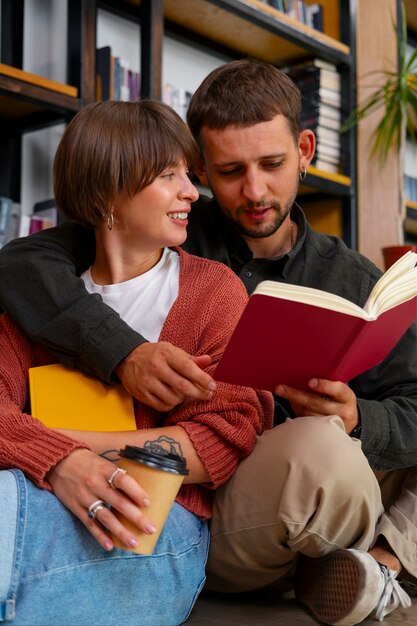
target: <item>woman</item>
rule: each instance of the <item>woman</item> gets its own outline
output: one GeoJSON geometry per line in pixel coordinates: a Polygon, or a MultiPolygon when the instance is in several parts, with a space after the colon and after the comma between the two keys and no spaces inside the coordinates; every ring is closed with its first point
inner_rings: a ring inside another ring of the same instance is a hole
{"type": "MultiPolygon", "coordinates": [[[[137,431],[105,433],[49,429],[25,411],[28,400],[28,368],[53,362],[53,357],[23,334],[6,314],[0,320],[0,469],[0,527],[6,529],[0,542],[0,618],[15,624],[170,625],[185,621],[203,584],[209,536],[207,522],[211,512],[211,491],[230,478],[240,460],[252,451],[257,435],[272,422],[272,398],[266,393],[220,383],[209,401],[189,401],[164,414],[138,402],[136,408],[137,431]],[[186,458],[189,472],[152,556],[143,556],[115,548],[108,530],[127,548],[138,545],[134,536],[112,513],[116,509],[141,530],[151,534],[156,530],[151,519],[139,513],[134,503],[146,507],[149,495],[127,474],[122,473],[109,459],[110,452],[127,446],[157,445],[177,451],[186,458]]],[[[211,374],[248,298],[239,280],[225,266],[188,255],[177,247],[186,239],[187,215],[198,195],[188,176],[188,167],[196,158],[197,148],[184,122],[167,106],[153,101],[134,102],[100,102],[83,108],[70,123],[58,148],[54,164],[54,184],[57,206],[66,216],[94,229],[96,244],[95,262],[83,278],[88,290],[99,294],[132,326],[153,341],[171,342],[204,362],[211,374]]],[[[63,389],[63,402],[71,402],[63,389]]]]}

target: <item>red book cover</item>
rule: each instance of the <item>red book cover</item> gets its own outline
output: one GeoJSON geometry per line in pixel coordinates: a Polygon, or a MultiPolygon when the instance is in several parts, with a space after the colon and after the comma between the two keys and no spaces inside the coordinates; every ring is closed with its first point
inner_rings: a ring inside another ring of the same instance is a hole
{"type": "Polygon", "coordinates": [[[309,378],[316,377],[346,382],[382,361],[394,347],[406,330],[417,317],[417,295],[380,314],[376,319],[368,320],[349,314],[306,303],[254,292],[250,298],[219,363],[214,373],[215,380],[261,389],[274,390],[279,383],[306,389],[309,378]]]}

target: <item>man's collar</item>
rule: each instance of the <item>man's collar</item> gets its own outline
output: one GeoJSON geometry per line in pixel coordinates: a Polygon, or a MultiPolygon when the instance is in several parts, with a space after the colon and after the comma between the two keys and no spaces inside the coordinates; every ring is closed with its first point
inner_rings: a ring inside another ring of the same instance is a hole
{"type": "MultiPolygon", "coordinates": [[[[294,203],[291,212],[291,219],[297,226],[297,240],[292,250],[284,255],[270,258],[271,261],[281,260],[285,260],[283,270],[283,277],[287,274],[295,258],[304,245],[307,231],[307,221],[304,212],[298,204],[294,203]]],[[[253,259],[253,255],[248,245],[242,236],[236,232],[231,222],[222,214],[225,230],[224,232],[230,256],[243,265],[247,263],[253,259]]]]}

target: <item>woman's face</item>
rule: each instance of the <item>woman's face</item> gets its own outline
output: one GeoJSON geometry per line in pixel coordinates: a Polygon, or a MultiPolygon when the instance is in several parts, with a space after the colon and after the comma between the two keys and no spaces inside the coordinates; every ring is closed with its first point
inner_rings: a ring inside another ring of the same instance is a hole
{"type": "Polygon", "coordinates": [[[154,181],[129,199],[120,199],[114,208],[114,226],[125,236],[132,238],[136,246],[140,246],[140,250],[149,252],[164,247],[181,245],[186,239],[186,231],[191,205],[198,197],[198,192],[188,177],[188,169],[186,163],[182,160],[168,168],[153,180],[154,181]]]}

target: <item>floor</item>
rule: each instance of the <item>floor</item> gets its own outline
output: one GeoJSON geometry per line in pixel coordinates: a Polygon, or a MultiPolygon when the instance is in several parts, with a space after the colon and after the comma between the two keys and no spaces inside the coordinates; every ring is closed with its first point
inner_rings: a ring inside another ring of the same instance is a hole
{"type": "MultiPolygon", "coordinates": [[[[317,626],[318,622],[300,605],[293,599],[276,598],[274,593],[269,590],[260,592],[240,595],[217,594],[209,592],[203,592],[196,604],[191,616],[186,622],[186,626],[317,626]]],[[[413,605],[408,609],[398,609],[385,618],[382,626],[417,626],[417,597],[412,597],[413,605]]],[[[376,626],[379,622],[370,619],[361,622],[362,626],[376,626]]]]}

